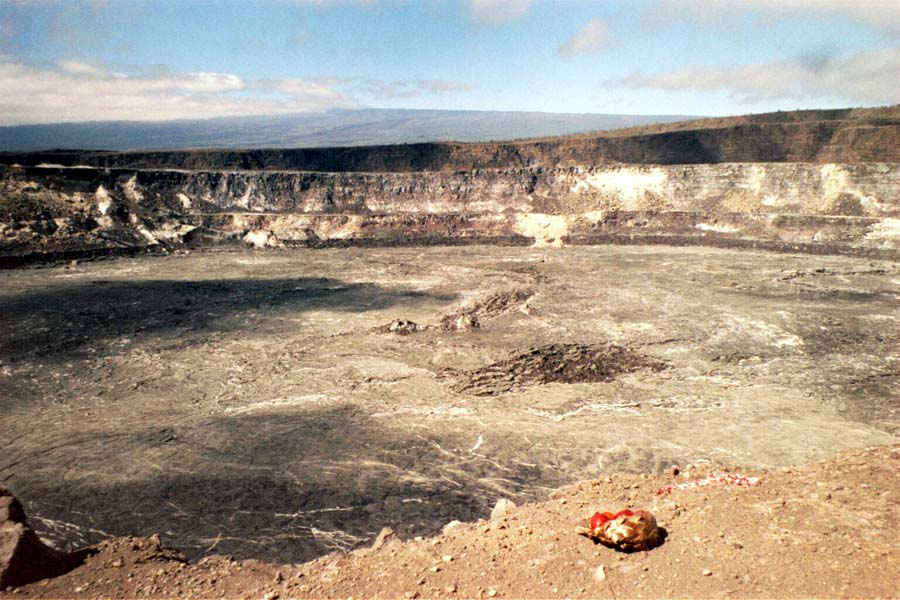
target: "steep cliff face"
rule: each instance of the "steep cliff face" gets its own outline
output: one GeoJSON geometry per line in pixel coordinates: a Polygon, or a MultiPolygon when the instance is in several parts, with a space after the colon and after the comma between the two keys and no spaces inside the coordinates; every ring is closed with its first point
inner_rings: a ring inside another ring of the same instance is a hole
{"type": "Polygon", "coordinates": [[[88,202],[93,193],[98,204],[111,193],[147,208],[193,213],[230,211],[328,214],[415,213],[433,214],[530,212],[566,214],[598,210],[673,210],[718,213],[769,213],[881,217],[900,216],[900,165],[881,163],[844,164],[776,163],[733,163],[718,165],[637,166],[619,165],[546,169],[542,168],[387,174],[250,171],[230,172],[149,171],[45,168],[0,168],[4,182],[14,187],[18,181],[21,191],[7,190],[0,208],[8,217],[27,218],[42,203],[34,201],[34,189],[73,197],[72,203],[61,202],[57,210],[67,211],[88,202]]]}
{"type": "Polygon", "coordinates": [[[9,257],[84,252],[132,252],[136,249],[235,242],[261,247],[290,243],[313,245],[494,242],[551,245],[613,241],[628,243],[697,243],[811,251],[897,254],[900,241],[900,107],[861,110],[805,111],[658,125],[593,135],[483,144],[446,143],[365,147],[238,151],[96,152],[66,151],[0,155],[0,201],[0,253],[9,257]]]}
{"type": "Polygon", "coordinates": [[[900,221],[900,164],[739,163],[716,165],[603,166],[412,173],[323,173],[268,171],[219,172],[38,167],[0,168],[0,252],[11,255],[109,249],[131,251],[135,248],[242,241],[255,247],[287,243],[315,245],[494,242],[560,245],[565,243],[638,242],[699,243],[839,252],[891,252],[899,249],[898,228],[900,221]]]}

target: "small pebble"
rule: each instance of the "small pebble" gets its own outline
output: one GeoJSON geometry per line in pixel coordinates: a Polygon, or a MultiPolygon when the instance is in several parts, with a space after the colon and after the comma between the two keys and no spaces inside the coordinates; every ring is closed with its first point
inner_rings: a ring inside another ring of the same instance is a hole
{"type": "Polygon", "coordinates": [[[605,580],[606,578],[605,570],[603,565],[599,565],[594,572],[594,577],[596,581],[601,582],[605,580]]]}
{"type": "Polygon", "coordinates": [[[705,576],[710,576],[712,575],[712,571],[709,569],[705,569],[702,571],[702,575],[705,576]]]}
{"type": "Polygon", "coordinates": [[[446,534],[463,524],[458,520],[454,520],[447,523],[442,529],[442,534],[446,534]]]}

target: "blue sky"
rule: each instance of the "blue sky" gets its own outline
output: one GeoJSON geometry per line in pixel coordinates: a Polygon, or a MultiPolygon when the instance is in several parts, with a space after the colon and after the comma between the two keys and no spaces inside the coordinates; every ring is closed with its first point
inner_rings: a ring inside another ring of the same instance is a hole
{"type": "Polygon", "coordinates": [[[881,105],[900,102],[900,0],[271,0],[267,1],[197,0],[0,0],[0,124],[116,119],[166,119],[326,110],[330,108],[374,107],[624,113],[727,115],[783,109],[881,105]]]}

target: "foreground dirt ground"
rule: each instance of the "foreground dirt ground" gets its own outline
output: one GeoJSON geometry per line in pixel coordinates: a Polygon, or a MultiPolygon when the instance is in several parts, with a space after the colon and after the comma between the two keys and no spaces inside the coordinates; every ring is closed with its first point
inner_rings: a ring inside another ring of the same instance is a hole
{"type": "Polygon", "coordinates": [[[135,597],[172,598],[460,598],[502,597],[519,598],[794,597],[841,598],[897,597],[898,593],[900,506],[900,445],[852,451],[802,468],[746,473],[761,478],[757,487],[716,484],[658,494],[659,488],[695,481],[714,469],[709,465],[685,468],[680,475],[613,475],[556,490],[546,502],[520,506],[488,520],[451,525],[439,536],[403,541],[389,537],[379,547],[327,555],[307,564],[279,565],[215,556],[190,564],[174,551],[160,547],[158,538],[122,538],[103,542],[83,565],[63,576],[0,593],[4,597],[128,598],[135,597]],[[572,531],[596,510],[617,509],[625,506],[650,508],[668,533],[664,544],[650,551],[625,554],[597,545],[572,531]]]}

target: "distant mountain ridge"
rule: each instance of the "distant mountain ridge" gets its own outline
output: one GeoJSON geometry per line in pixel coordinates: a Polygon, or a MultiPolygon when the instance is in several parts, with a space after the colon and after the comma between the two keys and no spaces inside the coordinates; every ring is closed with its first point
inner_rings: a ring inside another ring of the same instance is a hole
{"type": "Polygon", "coordinates": [[[558,136],[684,120],[693,117],[682,115],[655,115],[544,113],[538,112],[375,109],[348,110],[340,109],[321,113],[301,113],[290,115],[256,116],[151,122],[111,121],[8,126],[0,127],[0,151],[30,151],[66,148],[89,150],[158,150],[192,148],[296,148],[398,144],[445,141],[476,142],[558,136]]]}

